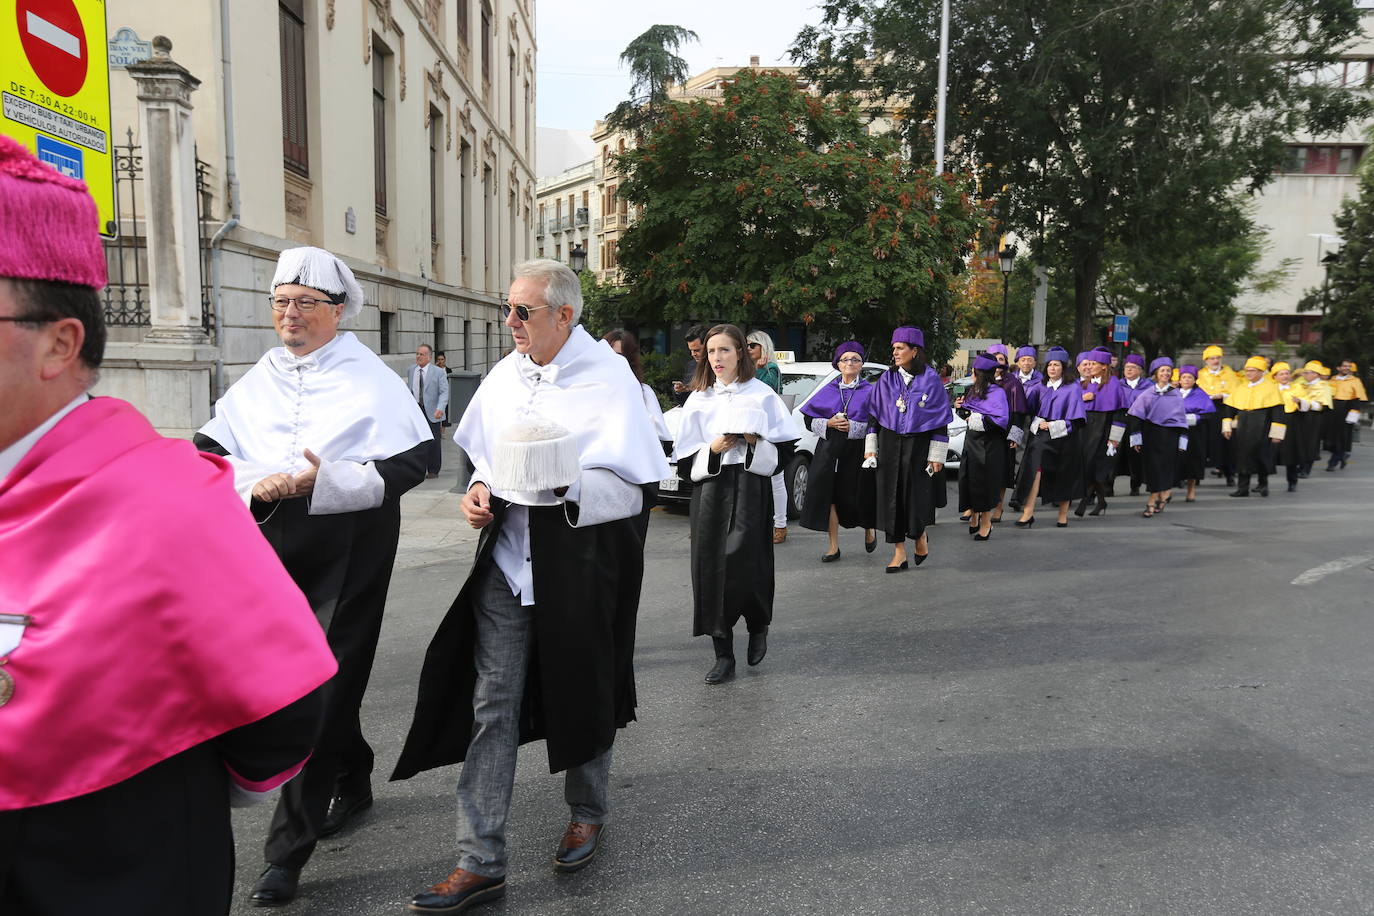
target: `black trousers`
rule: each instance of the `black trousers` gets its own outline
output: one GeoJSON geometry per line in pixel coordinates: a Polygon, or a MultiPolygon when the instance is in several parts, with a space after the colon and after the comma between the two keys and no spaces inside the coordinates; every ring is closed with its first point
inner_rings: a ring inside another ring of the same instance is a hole
{"type": "Polygon", "coordinates": [[[430,421],[429,426],[432,438],[427,451],[427,474],[436,474],[441,470],[442,457],[441,436],[442,422],[430,421]]]}

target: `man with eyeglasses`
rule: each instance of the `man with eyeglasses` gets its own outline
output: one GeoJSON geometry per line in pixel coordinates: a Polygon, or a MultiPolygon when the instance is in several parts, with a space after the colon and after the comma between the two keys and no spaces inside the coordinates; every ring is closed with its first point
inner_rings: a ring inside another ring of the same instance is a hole
{"type": "Polygon", "coordinates": [[[461,508],[470,526],[482,530],[472,571],[427,650],[414,717],[393,780],[463,760],[458,786],[457,865],[446,878],[413,898],[411,911],[455,913],[505,893],[506,823],[512,796],[518,743],[545,738],[551,772],[565,771],[564,792],[571,816],[552,860],[555,871],[573,873],[593,861],[610,811],[609,772],[615,732],[634,718],[633,642],[643,569],[643,535],[653,491],[669,470],[630,365],[605,342],[594,340],[579,324],[583,300],[577,275],[558,261],[540,259],[518,265],[503,311],[515,348],[490,371],[455,429],[454,440],[470,456],[475,469],[461,508]],[[569,486],[530,491],[501,487],[529,439],[507,439],[532,427],[558,430],[575,450],[577,479],[569,486]]]}
{"type": "Polygon", "coordinates": [[[335,662],[304,598],[258,533],[232,489],[232,472],[224,460],[197,453],[188,442],[161,437],[138,411],[121,399],[88,396],[103,358],[105,334],[100,290],[107,280],[96,206],[84,184],[53,171],[11,138],[0,136],[0,729],[0,914],[69,913],[87,909],[154,916],[228,912],[234,880],[230,804],[251,803],[296,774],[309,754],[323,704],[317,689],[335,670],[335,662]]]}
{"type": "Polygon", "coordinates": [[[301,776],[283,789],[265,843],[266,866],[249,898],[254,906],[280,906],[296,898],[299,876],[320,838],[341,830],[350,818],[372,804],[373,751],[362,734],[359,712],[374,658],[399,537],[401,495],[423,480],[432,431],[406,383],[350,332],[340,330],[340,323],[360,313],[364,294],[350,268],[328,251],[305,246],[281,253],[267,302],[282,346],[271,349],[216,403],[216,415],[194,438],[199,449],[226,457],[235,470],[235,485],[267,539],[310,602],[340,665],[325,691],[325,715],[315,752],[301,776]]]}

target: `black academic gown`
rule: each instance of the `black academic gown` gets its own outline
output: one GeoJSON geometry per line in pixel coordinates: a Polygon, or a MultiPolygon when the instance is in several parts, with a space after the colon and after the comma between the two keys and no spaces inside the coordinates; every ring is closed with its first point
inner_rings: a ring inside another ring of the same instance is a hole
{"type": "MultiPolygon", "coordinates": [[[[250,507],[261,531],[309,601],[340,667],[325,688],[325,712],[316,750],[304,773],[283,789],[269,832],[264,855],[270,864],[301,868],[312,854],[329,801],[337,789],[350,793],[368,791],[374,753],[362,734],[359,716],[376,649],[399,537],[401,496],[424,479],[429,442],[373,463],[386,488],[381,506],[361,511],[311,516],[306,497],[265,503],[253,499],[250,507]]],[[[224,456],[228,452],[216,441],[198,433],[192,441],[201,451],[224,456]]]]}
{"type": "Polygon", "coordinates": [[[828,531],[830,508],[834,506],[840,528],[874,528],[876,507],[875,484],[875,470],[862,468],[864,445],[863,438],[850,439],[845,431],[827,428],[825,438],[819,441],[809,468],[806,495],[799,522],[805,529],[828,531]]]}
{"type": "MultiPolygon", "coordinates": [[[[1078,434],[1081,457],[1084,492],[1092,494],[1094,485],[1107,488],[1113,480],[1116,457],[1106,455],[1112,426],[1118,424],[1125,426],[1125,408],[1113,411],[1087,411],[1084,425],[1078,434]]],[[[1118,444],[1118,449],[1125,448],[1124,444],[1118,444]]]]}
{"type": "MultiPolygon", "coordinates": [[[[580,528],[569,525],[563,505],[527,509],[535,599],[531,661],[527,671],[520,715],[520,743],[546,739],[550,772],[557,772],[586,763],[612,747],[616,731],[634,720],[636,700],[633,670],[634,639],[643,573],[644,525],[655,487],[643,487],[644,507],[637,516],[580,528]]],[[[492,496],[493,520],[481,532],[472,570],[429,644],[420,676],[415,713],[391,780],[405,780],[421,771],[465,761],[474,725],[473,701],[476,682],[474,596],[483,574],[501,575],[492,555],[510,503],[492,496]]]]}
{"type": "Polygon", "coordinates": [[[1072,420],[1069,434],[1058,439],[1051,438],[1048,430],[1035,430],[1025,447],[1017,493],[1023,502],[1028,498],[1037,470],[1040,474],[1039,498],[1043,507],[1073,500],[1081,496],[1084,488],[1082,473],[1082,449],[1078,441],[1086,421],[1072,420]]]}
{"type": "Polygon", "coordinates": [[[0,813],[0,913],[10,916],[57,916],[90,912],[108,916],[220,916],[229,912],[234,881],[234,843],[231,828],[227,764],[248,781],[265,781],[298,764],[308,753],[323,706],[321,688],[269,716],[181,752],[105,789],[56,803],[0,813]]]}
{"type": "Polygon", "coordinates": [[[900,434],[878,425],[878,463],[876,483],[878,498],[877,523],[884,530],[886,543],[901,543],[906,539],[919,540],[927,526],[934,523],[936,509],[947,505],[947,493],[943,473],[927,475],[926,470],[928,454],[933,437],[937,434],[948,437],[948,425],[914,434],[900,434]]]}
{"type": "MultiPolygon", "coordinates": [[[[959,471],[959,512],[987,512],[996,508],[1001,492],[1006,485],[1006,469],[1013,461],[1007,440],[1007,431],[988,420],[984,431],[966,430],[959,471]]],[[[966,418],[970,411],[960,408],[959,414],[966,418]]]]}
{"type": "Polygon", "coordinates": [[[1216,413],[1199,415],[1195,426],[1185,430],[1189,438],[1187,449],[1180,452],[1178,460],[1178,481],[1202,480],[1206,473],[1206,458],[1211,426],[1218,422],[1216,413]]]}
{"type": "Polygon", "coordinates": [[[1127,449],[1140,458],[1142,481],[1148,493],[1156,493],[1171,489],[1177,483],[1180,460],[1179,439],[1187,428],[1163,426],[1138,417],[1129,416],[1128,434],[1141,433],[1142,443],[1139,453],[1133,446],[1127,449]]]}
{"type": "MultiPolygon", "coordinates": [[[[721,466],[718,473],[694,484],[691,502],[691,570],[693,590],[693,636],[726,637],[740,618],[744,619],[749,632],[764,632],[771,623],[774,597],[773,508],[771,478],[745,471],[743,463],[721,466]]],[[[794,452],[795,442],[777,442],[777,467],[784,467],[794,452]]],[[[689,480],[694,458],[678,462],[678,474],[689,480]]],[[[710,456],[713,471],[717,465],[718,455],[710,456]]]]}
{"type": "Polygon", "coordinates": [[[1281,403],[1269,407],[1247,410],[1240,410],[1225,404],[1221,409],[1223,416],[1230,417],[1234,423],[1230,440],[1236,474],[1246,477],[1256,475],[1265,478],[1276,471],[1275,451],[1269,437],[1271,423],[1284,423],[1284,411],[1281,403]]]}

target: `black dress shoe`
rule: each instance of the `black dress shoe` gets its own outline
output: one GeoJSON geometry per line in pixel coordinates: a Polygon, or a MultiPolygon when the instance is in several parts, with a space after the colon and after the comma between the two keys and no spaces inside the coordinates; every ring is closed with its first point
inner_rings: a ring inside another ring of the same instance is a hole
{"type": "Polygon", "coordinates": [[[1056,527],[1063,528],[1068,528],[1068,521],[1060,522],[1056,521],[1056,527]]]}
{"type": "Polygon", "coordinates": [[[1294,482],[1290,482],[1287,486],[1287,492],[1295,492],[1297,488],[1297,484],[1294,482]]]}
{"type": "Polygon", "coordinates": [[[831,563],[841,558],[841,551],[837,549],[834,553],[824,554],[821,558],[821,563],[831,563]]]}
{"type": "Polygon", "coordinates": [[[564,873],[574,872],[586,866],[595,856],[605,832],[605,825],[571,821],[568,826],[561,841],[554,859],[554,867],[556,871],[564,873]]]}
{"type": "Polygon", "coordinates": [[[1024,521],[1019,519],[1014,522],[1014,525],[1019,528],[1028,528],[1032,527],[1035,521],[1035,517],[1033,516],[1029,519],[1024,521]]]}
{"type": "Polygon", "coordinates": [[[865,541],[865,550],[867,553],[871,553],[875,551],[877,544],[876,531],[874,537],[874,539],[865,541]]]}
{"type": "Polygon", "coordinates": [[[274,907],[283,906],[293,901],[297,895],[300,870],[283,866],[269,865],[264,871],[254,886],[249,898],[249,903],[256,907],[274,907]]]}
{"type": "Polygon", "coordinates": [[[412,911],[427,913],[457,913],[484,902],[504,896],[506,888],[504,875],[491,877],[478,875],[461,868],[455,868],[447,878],[414,897],[407,908],[412,911]]]}
{"type": "MultiPolygon", "coordinates": [[[[927,554],[923,555],[913,554],[912,561],[914,566],[920,566],[930,557],[929,551],[927,554]]],[[[986,540],[987,536],[982,539],[986,540]]],[[[903,566],[905,566],[904,562],[903,566]]]]}
{"type": "MultiPolygon", "coordinates": [[[[977,541],[986,541],[990,539],[991,529],[987,534],[983,534],[975,533],[973,537],[977,541]]],[[[924,559],[924,557],[919,557],[920,561],[924,559]]]]}
{"type": "Polygon", "coordinates": [[[734,676],[736,664],[733,656],[718,657],[713,666],[704,677],[704,683],[712,685],[720,684],[734,676]]]}
{"type": "Polygon", "coordinates": [[[897,573],[906,570],[908,567],[908,561],[904,560],[897,566],[889,566],[885,567],[885,573],[890,574],[897,573]]]}
{"type": "Polygon", "coordinates": [[[747,663],[751,666],[757,666],[764,658],[767,651],[767,629],[763,631],[749,634],[747,654],[747,663]]]}
{"type": "Polygon", "coordinates": [[[363,794],[338,794],[331,798],[324,820],[317,835],[322,838],[331,836],[341,831],[353,817],[372,806],[373,797],[370,788],[363,794]]]}
{"type": "Polygon", "coordinates": [[[1250,494],[1248,488],[1241,488],[1227,494],[1232,497],[1248,497],[1250,494]]]}
{"type": "Polygon", "coordinates": [[[1256,490],[1261,497],[1269,497],[1269,489],[1267,485],[1263,485],[1256,488],[1256,490]]]}

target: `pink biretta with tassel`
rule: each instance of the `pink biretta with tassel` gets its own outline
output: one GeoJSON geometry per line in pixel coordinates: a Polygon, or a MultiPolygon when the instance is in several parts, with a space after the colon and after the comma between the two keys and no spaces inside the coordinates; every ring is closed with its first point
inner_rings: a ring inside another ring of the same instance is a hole
{"type": "Polygon", "coordinates": [[[107,281],[106,262],[99,231],[97,207],[84,182],[62,175],[36,158],[26,147],[11,138],[0,135],[0,277],[60,282],[103,289],[107,281]]]}

